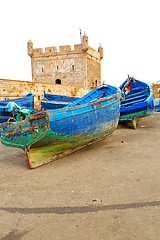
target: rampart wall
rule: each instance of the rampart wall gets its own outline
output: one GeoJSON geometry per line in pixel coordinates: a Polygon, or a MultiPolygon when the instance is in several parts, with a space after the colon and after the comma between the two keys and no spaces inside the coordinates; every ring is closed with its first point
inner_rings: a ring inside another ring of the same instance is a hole
{"type": "Polygon", "coordinates": [[[152,84],[153,95],[154,99],[159,98],[160,98],[160,84],[152,84]]]}
{"type": "Polygon", "coordinates": [[[35,109],[40,109],[40,101],[44,96],[44,90],[47,93],[55,95],[61,95],[68,96],[81,97],[90,91],[82,87],[74,86],[70,86],[47,84],[33,82],[25,81],[14,80],[4,79],[0,79],[0,100],[5,100],[23,97],[29,93],[31,91],[35,96],[35,109]]]}

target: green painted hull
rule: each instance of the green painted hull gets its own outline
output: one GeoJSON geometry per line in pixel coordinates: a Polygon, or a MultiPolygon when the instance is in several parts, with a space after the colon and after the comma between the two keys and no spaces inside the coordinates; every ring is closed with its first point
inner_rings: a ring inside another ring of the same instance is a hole
{"type": "Polygon", "coordinates": [[[26,149],[26,153],[29,167],[31,168],[35,168],[42,165],[60,158],[86,146],[101,140],[105,138],[110,136],[116,128],[118,123],[114,124],[112,124],[105,129],[101,132],[100,133],[92,134],[84,136],[78,136],[73,138],[72,136],[63,136],[54,134],[51,130],[48,131],[44,138],[35,144],[34,144],[28,149],[26,149]]]}
{"type": "MultiPolygon", "coordinates": [[[[11,136],[9,139],[7,135],[2,136],[1,140],[3,144],[13,147],[21,148],[26,151],[27,160],[28,162],[29,168],[35,168],[42,165],[60,158],[86,146],[101,140],[105,138],[110,136],[117,127],[118,122],[109,125],[103,129],[99,133],[95,133],[82,136],[65,136],[56,134],[47,127],[43,127],[40,129],[36,128],[29,133],[25,139],[21,133],[19,137],[14,135],[15,134],[7,133],[11,136]]],[[[25,129],[22,130],[25,131],[25,129]]]]}

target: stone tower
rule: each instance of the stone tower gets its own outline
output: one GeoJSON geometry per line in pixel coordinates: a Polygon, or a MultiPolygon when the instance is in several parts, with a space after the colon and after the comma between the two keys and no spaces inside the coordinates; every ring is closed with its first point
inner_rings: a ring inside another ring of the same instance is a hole
{"type": "Polygon", "coordinates": [[[28,54],[31,58],[32,76],[32,80],[33,82],[57,84],[83,87],[87,89],[91,89],[100,85],[101,83],[101,60],[103,57],[103,49],[101,45],[97,51],[92,48],[88,46],[88,37],[85,33],[81,39],[81,44],[74,45],[74,49],[72,50],[70,45],[59,46],[59,51],[57,51],[57,47],[46,47],[44,52],[42,48],[33,49],[33,44],[30,39],[28,43],[28,54]]]}

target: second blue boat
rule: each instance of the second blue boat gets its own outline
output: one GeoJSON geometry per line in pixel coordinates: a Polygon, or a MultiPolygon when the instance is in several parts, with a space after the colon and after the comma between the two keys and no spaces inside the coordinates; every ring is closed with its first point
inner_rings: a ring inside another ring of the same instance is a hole
{"type": "Polygon", "coordinates": [[[128,77],[124,83],[120,86],[121,92],[122,90],[121,97],[120,118],[120,122],[128,122],[132,123],[133,128],[136,129],[137,123],[139,120],[154,113],[153,93],[151,88],[148,84],[138,80],[132,77],[128,77]]]}

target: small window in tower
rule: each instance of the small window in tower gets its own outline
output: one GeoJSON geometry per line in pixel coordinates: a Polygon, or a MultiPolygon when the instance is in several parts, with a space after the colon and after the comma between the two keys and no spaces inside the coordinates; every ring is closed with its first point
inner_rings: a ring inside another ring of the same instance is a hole
{"type": "Polygon", "coordinates": [[[61,84],[61,80],[60,79],[56,79],[56,84],[61,84]]]}
{"type": "Polygon", "coordinates": [[[72,70],[75,70],[75,66],[73,64],[72,66],[72,70]]]}
{"type": "Polygon", "coordinates": [[[59,67],[57,65],[56,69],[58,70],[59,67]]]}
{"type": "Polygon", "coordinates": [[[42,66],[42,72],[44,72],[44,68],[42,66]]]}
{"type": "Polygon", "coordinates": [[[95,87],[97,87],[97,80],[95,80],[95,87]]]}

